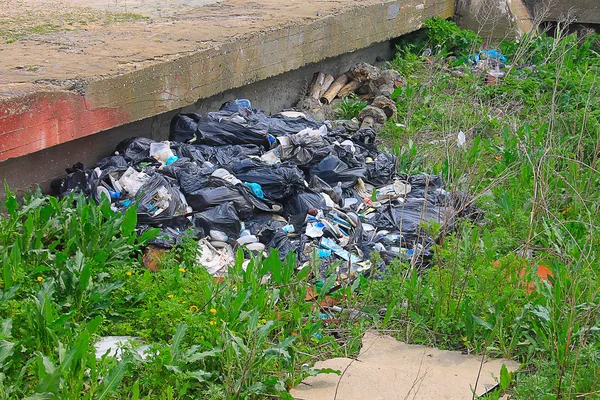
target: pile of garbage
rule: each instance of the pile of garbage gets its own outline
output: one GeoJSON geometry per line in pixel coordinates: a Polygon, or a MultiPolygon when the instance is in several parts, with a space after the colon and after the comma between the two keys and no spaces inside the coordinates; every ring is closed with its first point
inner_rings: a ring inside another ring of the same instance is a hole
{"type": "Polygon", "coordinates": [[[219,111],[202,116],[195,114],[178,114],[171,122],[169,141],[159,142],[143,137],[126,139],[117,146],[114,154],[101,160],[91,170],[78,163],[68,170],[68,176],[55,182],[55,189],[62,197],[77,190],[99,202],[102,196],[110,199],[112,208],[122,211],[129,207],[137,207],[139,231],[143,231],[149,227],[159,227],[162,231],[152,244],[166,248],[177,245],[185,235],[193,234],[199,241],[202,249],[199,262],[215,274],[225,273],[234,260],[234,251],[240,246],[248,254],[277,250],[282,260],[290,252],[295,252],[299,266],[306,265],[312,256],[321,258],[324,266],[340,259],[340,272],[347,275],[383,268],[391,261],[398,258],[422,265],[431,257],[436,234],[450,228],[455,218],[464,215],[466,202],[446,192],[439,176],[397,174],[397,156],[377,149],[375,132],[370,122],[353,128],[344,123],[336,126],[328,121],[319,122],[300,112],[290,111],[269,115],[252,107],[248,99],[226,102],[219,111]],[[381,265],[373,266],[371,260],[373,251],[380,252],[381,265]]]}

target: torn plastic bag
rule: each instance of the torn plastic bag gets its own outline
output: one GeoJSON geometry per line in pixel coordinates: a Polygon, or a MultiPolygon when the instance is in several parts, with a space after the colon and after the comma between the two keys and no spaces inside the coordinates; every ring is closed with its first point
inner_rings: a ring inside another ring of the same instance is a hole
{"type": "Polygon", "coordinates": [[[187,114],[178,114],[173,117],[170,124],[169,140],[172,141],[188,143],[194,143],[196,140],[196,132],[198,124],[201,118],[201,114],[192,113],[187,114]]]}
{"type": "Polygon", "coordinates": [[[330,155],[325,158],[318,164],[314,166],[310,169],[310,176],[317,176],[327,183],[331,186],[336,186],[340,181],[343,188],[348,188],[354,185],[358,178],[366,179],[367,169],[363,167],[351,168],[344,162],[334,155],[330,155]]]}
{"type": "Polygon", "coordinates": [[[195,226],[200,227],[206,232],[210,232],[210,230],[217,230],[225,233],[230,238],[238,238],[241,230],[241,222],[234,206],[232,202],[226,202],[215,207],[207,209],[194,215],[193,220],[195,226]]]}
{"type": "Polygon", "coordinates": [[[52,191],[58,195],[65,196],[72,192],[81,192],[88,197],[92,195],[95,191],[94,182],[99,177],[96,177],[94,171],[85,169],[85,166],[81,163],[76,163],[71,167],[66,169],[67,176],[62,179],[56,179],[51,184],[52,191]]]}
{"type": "Polygon", "coordinates": [[[170,222],[174,217],[185,214],[187,210],[187,204],[183,195],[177,188],[173,186],[161,175],[155,174],[140,188],[136,195],[138,203],[138,222],[142,224],[155,225],[170,222]]]}
{"type": "Polygon", "coordinates": [[[431,201],[438,203],[440,199],[438,189],[443,189],[443,182],[440,175],[431,175],[421,174],[408,177],[408,181],[411,186],[411,191],[407,197],[408,198],[426,198],[431,201]]]}
{"type": "Polygon", "coordinates": [[[280,145],[278,149],[280,159],[284,161],[288,161],[301,166],[306,165],[310,165],[321,160],[328,155],[331,151],[329,144],[318,131],[310,130],[305,130],[297,134],[278,137],[280,145]]]}
{"type": "Polygon", "coordinates": [[[421,224],[432,221],[445,226],[451,216],[448,209],[445,207],[436,206],[431,203],[421,200],[415,199],[403,204],[397,204],[391,203],[379,208],[378,211],[367,216],[366,222],[378,228],[389,230],[397,230],[401,232],[403,241],[410,243],[415,243],[429,235],[421,228],[421,224]]]}
{"type": "Polygon", "coordinates": [[[249,218],[253,215],[255,208],[265,211],[272,211],[271,207],[259,199],[254,196],[248,188],[242,185],[232,185],[220,178],[210,177],[204,187],[194,192],[187,194],[186,197],[188,204],[195,211],[202,211],[208,208],[216,206],[225,202],[232,202],[239,216],[243,220],[249,218]]]}
{"type": "Polygon", "coordinates": [[[227,245],[219,249],[212,246],[208,240],[204,239],[199,241],[200,253],[196,260],[198,264],[204,266],[211,275],[224,276],[227,272],[229,267],[235,263],[235,254],[231,246],[227,245]]]}
{"type": "Polygon", "coordinates": [[[213,145],[214,146],[252,144],[264,147],[265,149],[269,149],[271,145],[267,131],[261,129],[257,130],[252,127],[248,127],[238,123],[225,120],[218,121],[201,119],[198,124],[196,132],[197,142],[199,144],[213,145]]]}
{"type": "Polygon", "coordinates": [[[231,165],[231,169],[235,176],[242,181],[257,183],[261,186],[266,199],[276,201],[287,197],[293,194],[303,191],[305,187],[304,180],[304,174],[295,165],[286,163],[271,165],[255,159],[245,159],[231,165]]]}
{"type": "MultiPolygon", "coordinates": [[[[175,216],[169,221],[163,224],[163,226],[161,230],[155,238],[150,240],[147,244],[152,244],[164,248],[171,248],[181,243],[186,237],[189,234],[194,237],[199,237],[204,236],[204,232],[202,228],[194,228],[191,232],[190,229],[194,227],[186,216],[175,216]]],[[[143,232],[149,227],[145,226],[143,232]]]]}
{"type": "Polygon", "coordinates": [[[351,139],[354,143],[358,144],[373,153],[377,152],[376,138],[376,134],[374,130],[370,128],[362,128],[355,132],[351,139]]]}
{"type": "Polygon", "coordinates": [[[304,262],[303,250],[308,240],[304,235],[302,235],[294,239],[290,237],[283,231],[279,230],[274,232],[269,241],[266,245],[267,249],[277,249],[280,260],[284,260],[290,251],[295,252],[297,259],[300,263],[304,262]]]}
{"type": "Polygon", "coordinates": [[[245,226],[253,235],[257,236],[262,243],[267,244],[274,232],[280,230],[288,224],[287,220],[283,217],[277,214],[271,213],[264,213],[260,212],[255,214],[247,220],[245,222],[245,226]]]}
{"type": "Polygon", "coordinates": [[[116,152],[126,158],[130,163],[137,164],[142,161],[149,159],[153,161],[150,157],[150,145],[156,141],[148,138],[142,137],[135,137],[126,139],[119,143],[116,148],[116,152]]]}
{"type": "Polygon", "coordinates": [[[287,201],[284,208],[284,212],[289,218],[291,223],[296,226],[300,226],[303,224],[309,209],[321,210],[326,208],[325,200],[322,195],[308,191],[303,193],[299,193],[291,196],[287,201]]]}
{"type": "Polygon", "coordinates": [[[366,164],[367,172],[367,180],[376,185],[386,185],[392,182],[394,176],[396,171],[397,159],[392,155],[388,153],[380,153],[373,162],[366,164]]]}

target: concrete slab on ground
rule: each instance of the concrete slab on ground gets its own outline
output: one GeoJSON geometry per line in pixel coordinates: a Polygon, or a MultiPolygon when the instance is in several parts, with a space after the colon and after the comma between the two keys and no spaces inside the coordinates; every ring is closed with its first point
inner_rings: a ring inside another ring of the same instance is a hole
{"type": "Polygon", "coordinates": [[[308,378],[291,392],[292,396],[298,400],[356,400],[371,399],[375,400],[414,399],[433,400],[438,399],[457,400],[472,399],[474,389],[476,395],[480,396],[496,386],[503,363],[509,371],[516,371],[520,364],[510,360],[496,359],[485,359],[482,364],[482,356],[464,355],[459,352],[442,350],[418,345],[411,345],[397,341],[392,337],[371,332],[367,332],[364,337],[360,354],[355,360],[344,358],[337,358],[316,363],[315,368],[330,368],[342,371],[344,375],[324,374],[308,378]]]}
{"type": "Polygon", "coordinates": [[[28,154],[102,131],[190,105],[198,100],[293,70],[312,63],[367,47],[418,29],[426,18],[434,15],[446,18],[453,15],[453,0],[323,0],[319,1],[239,0],[0,0],[0,140],[0,161],[28,154]]]}

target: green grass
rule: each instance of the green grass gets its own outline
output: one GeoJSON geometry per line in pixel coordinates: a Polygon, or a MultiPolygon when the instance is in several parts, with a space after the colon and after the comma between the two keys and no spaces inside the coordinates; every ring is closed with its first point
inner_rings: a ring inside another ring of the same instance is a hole
{"type": "MultiPolygon", "coordinates": [[[[427,61],[420,56],[422,47],[409,43],[402,46],[392,65],[407,75],[409,84],[397,90],[398,120],[404,127],[389,123],[383,134],[389,147],[396,149],[404,173],[426,172],[441,174],[450,189],[468,191],[485,214],[478,224],[462,223],[438,245],[435,265],[419,275],[408,266],[401,266],[386,280],[374,283],[373,307],[380,307],[399,297],[407,302],[406,308],[396,307],[390,322],[400,333],[398,338],[474,353],[515,359],[524,365],[507,390],[514,398],[529,399],[598,397],[599,373],[596,365],[600,355],[600,294],[598,248],[600,242],[599,205],[600,100],[598,87],[600,36],[590,35],[582,39],[574,35],[564,36],[559,30],[558,37],[525,37],[521,43],[505,42],[500,46],[513,65],[499,85],[487,86],[481,74],[473,74],[465,67],[452,67],[435,58],[427,61]],[[538,280],[534,273],[540,263],[555,274],[548,283],[538,280]],[[462,148],[457,145],[457,133],[464,131],[468,143],[462,148]],[[516,68],[519,64],[536,65],[533,70],[516,68]],[[535,281],[535,290],[530,294],[525,287],[535,281]]],[[[442,58],[451,52],[442,48],[437,56],[442,58]]],[[[466,60],[467,50],[453,54],[466,60]]]]}
{"type": "MultiPolygon", "coordinates": [[[[399,118],[381,132],[387,146],[398,154],[400,173],[440,173],[449,189],[466,191],[484,214],[478,221],[460,220],[451,232],[439,232],[440,226],[424,226],[441,234],[431,266],[423,271],[408,263],[395,262],[384,279],[341,280],[341,288],[332,294],[343,309],[336,324],[326,326],[317,304],[336,283],[335,264],[319,285],[314,284],[320,268],[318,258],[298,273],[293,256],[281,262],[275,253],[265,259],[253,258],[244,272],[241,253],[228,279],[216,280],[196,263],[198,244],[191,239],[162,257],[157,274],[141,266],[141,250],[156,231],[136,236],[136,212],[114,213],[106,202],[97,205],[79,197],[60,200],[34,192],[20,203],[8,193],[0,220],[0,398],[123,399],[181,399],[290,398],[287,390],[309,375],[335,371],[318,371],[305,366],[326,358],[357,355],[363,331],[376,328],[401,340],[474,354],[514,359],[523,365],[517,374],[500,374],[501,390],[488,396],[494,399],[505,393],[516,399],[594,398],[598,396],[600,348],[599,212],[600,98],[597,85],[600,65],[598,36],[525,37],[520,43],[502,43],[502,49],[513,65],[499,85],[487,86],[480,75],[441,61],[448,55],[466,58],[477,39],[449,24],[433,20],[423,35],[402,45],[392,65],[406,75],[408,83],[395,92],[399,118]],[[120,361],[108,356],[96,361],[92,345],[102,335],[132,335],[149,344],[154,355],[143,361],[135,351],[126,351],[120,361]],[[541,263],[555,275],[547,282],[538,279],[535,272],[541,263]],[[422,48],[443,42],[427,61],[421,56],[422,48]],[[462,129],[467,140],[464,147],[457,146],[457,135],[462,129]],[[319,296],[314,301],[304,301],[309,287],[319,296]],[[535,64],[535,69],[515,67],[520,64],[535,64]],[[272,273],[268,283],[260,283],[267,272],[272,273]],[[363,312],[356,318],[352,310],[363,312]]],[[[348,112],[356,113],[356,103],[348,99],[348,112]]]]}

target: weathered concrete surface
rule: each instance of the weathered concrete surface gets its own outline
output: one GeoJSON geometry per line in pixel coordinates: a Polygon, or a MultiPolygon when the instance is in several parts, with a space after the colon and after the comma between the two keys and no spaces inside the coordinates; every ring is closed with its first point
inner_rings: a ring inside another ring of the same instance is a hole
{"type": "Polygon", "coordinates": [[[34,8],[44,23],[44,10],[75,10],[89,17],[95,10],[103,14],[97,20],[100,25],[84,24],[68,14],[64,21],[76,21],[67,32],[60,24],[42,35],[30,34],[41,30],[38,26],[27,30],[21,38],[0,48],[0,161],[20,156],[192,104],[199,98],[204,98],[316,62],[396,37],[419,28],[424,20],[431,16],[450,17],[453,13],[453,0],[325,0],[317,2],[268,0],[179,1],[162,11],[163,0],[92,0],[24,0],[17,2],[3,0],[0,17],[10,22],[11,16],[19,15],[19,7],[34,8]],[[122,8],[104,10],[113,3],[122,8]]]}
{"type": "Polygon", "coordinates": [[[532,11],[535,17],[540,18],[546,21],[559,21],[567,19],[573,22],[588,24],[600,24],[600,0],[559,0],[549,3],[548,0],[530,0],[527,2],[532,4],[532,11]]]}
{"type": "Polygon", "coordinates": [[[397,341],[391,337],[368,331],[364,337],[360,354],[355,360],[347,358],[337,358],[316,363],[315,368],[329,368],[341,371],[344,375],[326,374],[308,378],[291,392],[296,400],[361,400],[365,399],[382,400],[403,400],[407,399],[426,400],[462,400],[475,398],[473,391],[479,397],[497,385],[503,363],[509,371],[515,371],[520,365],[512,360],[486,359],[483,363],[480,356],[464,355],[459,352],[442,350],[418,345],[410,345],[397,341]]]}

